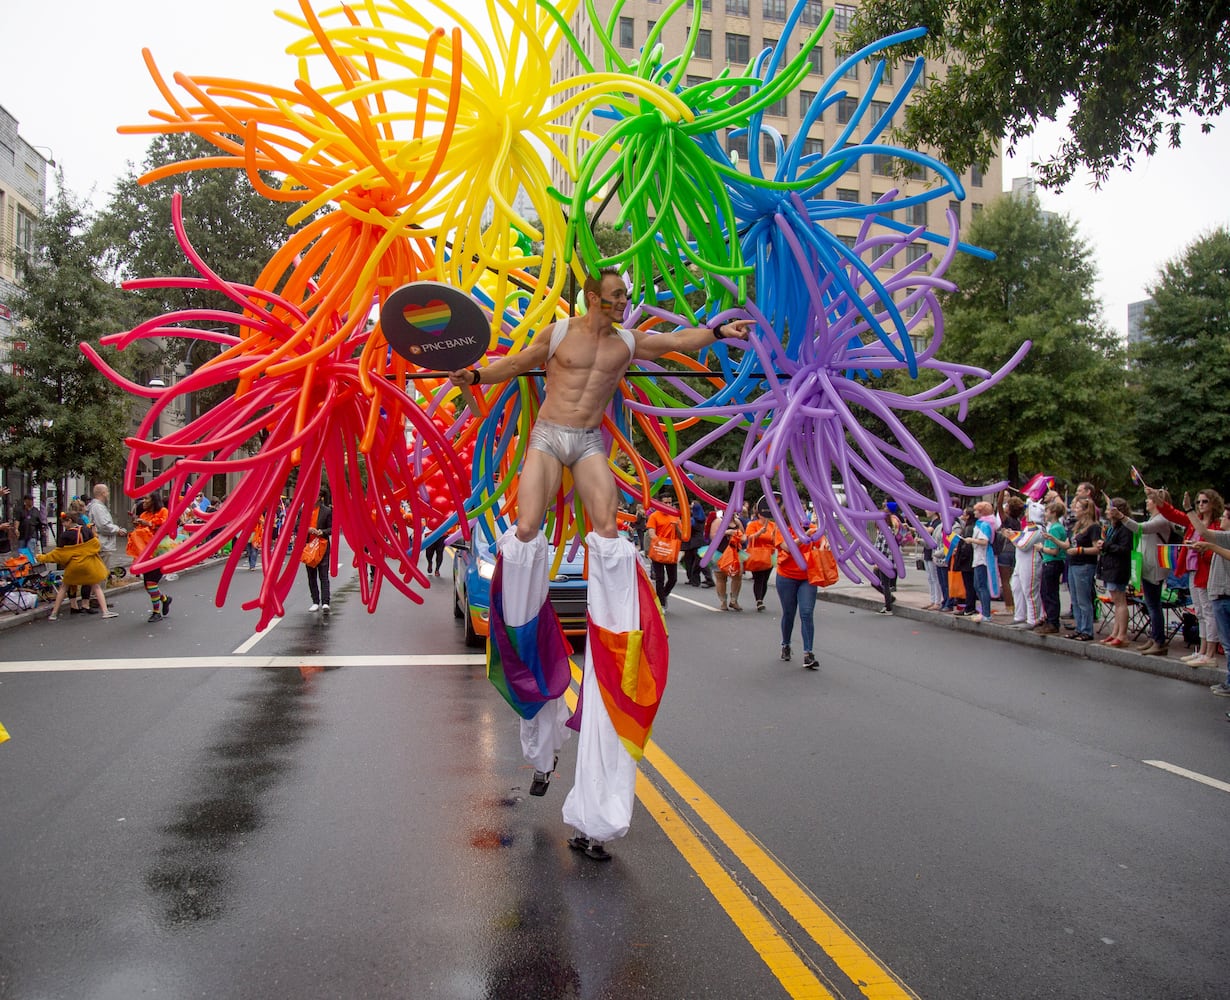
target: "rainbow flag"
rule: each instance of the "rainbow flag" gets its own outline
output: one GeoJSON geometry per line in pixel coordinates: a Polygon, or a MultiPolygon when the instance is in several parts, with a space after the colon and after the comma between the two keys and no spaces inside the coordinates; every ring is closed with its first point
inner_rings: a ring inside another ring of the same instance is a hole
{"type": "Polygon", "coordinates": [[[1048,491],[1054,487],[1055,480],[1053,476],[1039,473],[1026,482],[1019,491],[1023,495],[1035,501],[1040,500],[1048,491]]]}
{"type": "Polygon", "coordinates": [[[2,724],[0,724],[0,744],[10,739],[10,735],[2,724]]]}
{"type": "Polygon", "coordinates": [[[490,632],[487,648],[487,677],[517,714],[526,719],[532,719],[547,702],[560,697],[569,686],[571,678],[570,656],[571,649],[555,611],[548,599],[536,617],[520,627],[510,627],[504,622],[502,596],[503,586],[502,557],[497,557],[495,572],[491,581],[490,632]]]}
{"type": "Polygon", "coordinates": [[[1133,464],[1130,468],[1130,478],[1132,483],[1146,489],[1147,485],[1144,481],[1138,469],[1133,464]]]}
{"type": "MultiPolygon", "coordinates": [[[[595,675],[603,701],[616,733],[632,758],[639,761],[649,740],[653,723],[667,682],[669,653],[666,628],[651,585],[643,568],[638,565],[638,596],[641,629],[616,633],[596,625],[591,618],[588,624],[588,639],[595,675]]],[[[578,703],[578,709],[568,726],[578,728],[582,708],[578,703]]]]}
{"type": "Polygon", "coordinates": [[[1159,567],[1168,571],[1172,571],[1178,566],[1183,565],[1182,554],[1184,547],[1180,545],[1157,545],[1157,554],[1159,567]]]}

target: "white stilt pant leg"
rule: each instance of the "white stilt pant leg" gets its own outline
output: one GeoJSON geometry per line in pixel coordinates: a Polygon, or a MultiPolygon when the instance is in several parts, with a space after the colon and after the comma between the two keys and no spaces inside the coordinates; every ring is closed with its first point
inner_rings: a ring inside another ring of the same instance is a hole
{"type": "MultiPolygon", "coordinates": [[[[574,784],[563,805],[563,821],[594,841],[607,842],[624,836],[629,828],[635,795],[636,763],[619,738],[607,712],[594,671],[591,644],[587,643],[583,688],[583,705],[574,784]]],[[[594,623],[615,633],[640,629],[640,612],[636,572],[637,560],[635,548],[624,538],[609,539],[591,532],[586,539],[589,552],[588,609],[594,623]]]]}
{"type": "MultiPolygon", "coordinates": [[[[538,615],[548,597],[549,587],[549,550],[545,536],[540,532],[531,542],[523,542],[517,538],[515,529],[508,529],[497,542],[503,565],[503,611],[506,624],[511,628],[524,625],[538,615]]],[[[555,755],[571,733],[564,725],[571,714],[564,697],[548,702],[532,719],[520,720],[521,745],[524,757],[536,770],[546,773],[553,771],[555,755]]]]}

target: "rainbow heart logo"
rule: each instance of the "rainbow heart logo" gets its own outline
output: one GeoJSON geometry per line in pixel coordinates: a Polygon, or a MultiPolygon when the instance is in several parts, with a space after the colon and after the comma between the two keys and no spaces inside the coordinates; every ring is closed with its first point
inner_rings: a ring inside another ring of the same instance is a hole
{"type": "Polygon", "coordinates": [[[433,300],[423,304],[408,304],[403,309],[403,317],[409,324],[434,336],[440,336],[447,327],[451,319],[451,311],[448,305],[440,300],[433,300]]]}

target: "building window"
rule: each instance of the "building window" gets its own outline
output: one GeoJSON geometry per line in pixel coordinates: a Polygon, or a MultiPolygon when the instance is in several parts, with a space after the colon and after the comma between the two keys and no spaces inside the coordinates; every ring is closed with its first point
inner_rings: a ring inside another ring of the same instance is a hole
{"type": "Polygon", "coordinates": [[[728,136],[727,143],[727,149],[732,159],[736,156],[746,160],[748,153],[748,140],[746,132],[744,133],[736,137],[732,136],[728,136]]]}
{"type": "Polygon", "coordinates": [[[786,0],[763,0],[763,6],[762,11],[764,20],[777,21],[785,21],[787,6],[786,0]]]}
{"type": "Polygon", "coordinates": [[[983,203],[971,203],[971,219],[976,219],[981,213],[983,209],[983,203]]]}
{"type": "Polygon", "coordinates": [[[927,245],[923,243],[914,243],[906,247],[906,263],[908,264],[917,261],[925,255],[928,251],[927,245]]]}
{"type": "Polygon", "coordinates": [[[764,37],[762,40],[762,49],[774,50],[778,44],[779,40],[780,39],[764,37]]]}
{"type": "Polygon", "coordinates": [[[837,120],[839,124],[845,124],[850,122],[856,114],[859,102],[857,98],[849,97],[844,97],[839,99],[837,111],[837,120]]]}
{"type": "Polygon", "coordinates": [[[710,78],[696,75],[688,74],[685,81],[686,87],[690,88],[705,83],[710,82],[710,78]]]}
{"type": "Polygon", "coordinates": [[[800,19],[802,25],[814,27],[819,24],[823,15],[823,6],[821,0],[808,0],[800,19]]]}
{"type": "Polygon", "coordinates": [[[871,170],[874,175],[890,177],[894,175],[894,157],[884,154],[873,154],[871,170]]]}
{"type": "Polygon", "coordinates": [[[630,48],[634,47],[634,19],[630,17],[621,17],[619,21],[619,43],[621,47],[630,48]]]}
{"type": "Polygon", "coordinates": [[[35,216],[18,204],[16,211],[15,250],[28,256],[33,252],[35,243],[34,236],[37,220],[35,216]]]}
{"type": "Polygon", "coordinates": [[[958,225],[961,221],[961,202],[954,200],[950,200],[948,203],[948,210],[954,214],[958,225]]]}
{"type": "Polygon", "coordinates": [[[818,44],[808,52],[807,60],[810,68],[810,73],[823,74],[823,50],[818,44]]]}
{"type": "Polygon", "coordinates": [[[881,82],[891,84],[893,81],[893,68],[889,63],[885,62],[881,79],[881,82]]]}
{"type": "Polygon", "coordinates": [[[816,138],[807,137],[803,141],[802,151],[805,156],[810,155],[822,156],[824,151],[823,140],[816,138]]]}
{"type": "Polygon", "coordinates": [[[858,66],[857,62],[849,65],[847,69],[843,73],[841,78],[857,81],[859,77],[858,66]]]}
{"type": "Polygon", "coordinates": [[[860,199],[858,189],[837,188],[835,193],[837,201],[853,203],[858,203],[860,199]]]}
{"type": "Polygon", "coordinates": [[[711,59],[712,55],[711,29],[699,29],[696,37],[695,54],[698,58],[711,59]]]}
{"type": "Polygon", "coordinates": [[[767,107],[765,113],[769,115],[784,117],[787,115],[787,105],[786,98],[783,97],[767,107]]]}
{"type": "MultiPolygon", "coordinates": [[[[870,105],[871,119],[872,123],[878,123],[888,113],[889,103],[881,101],[872,101],[870,105]]],[[[891,125],[891,120],[886,124],[891,125]]]]}
{"type": "Polygon", "coordinates": [[[902,176],[907,179],[925,182],[928,176],[926,167],[912,160],[907,160],[902,162],[901,166],[902,170],[902,176]]]}
{"type": "Polygon", "coordinates": [[[740,64],[745,64],[749,61],[750,41],[748,35],[728,32],[725,35],[726,57],[727,63],[740,64]]]}
{"type": "Polygon", "coordinates": [[[657,21],[652,19],[647,21],[647,32],[646,36],[648,38],[652,33],[656,25],[657,21]]]}
{"type": "Polygon", "coordinates": [[[853,250],[858,242],[856,236],[838,235],[837,238],[844,246],[851,250],[853,250]]]}
{"type": "Polygon", "coordinates": [[[771,135],[764,135],[762,142],[762,158],[763,162],[776,162],[777,158],[776,147],[775,143],[771,135]]]}
{"type": "Polygon", "coordinates": [[[977,166],[972,166],[970,172],[971,186],[981,188],[983,185],[984,175],[982,170],[977,166]]]}
{"type": "Polygon", "coordinates": [[[726,0],[726,13],[730,15],[745,17],[749,17],[749,0],[726,0]]]}
{"type": "MultiPolygon", "coordinates": [[[[703,0],[702,5],[702,11],[708,11],[712,9],[712,0],[703,0]]],[[[694,0],[687,0],[687,7],[690,11],[694,6],[694,0]]]]}
{"type": "Polygon", "coordinates": [[[834,7],[834,15],[831,24],[832,28],[837,31],[845,32],[849,31],[851,22],[857,9],[857,5],[843,4],[836,4],[834,7]]]}
{"type": "Polygon", "coordinates": [[[925,203],[919,203],[908,207],[906,211],[906,222],[911,225],[918,226],[926,226],[927,222],[927,207],[925,203]]]}
{"type": "Polygon", "coordinates": [[[808,112],[816,98],[817,92],[805,90],[799,90],[800,116],[805,116],[808,112]]]}

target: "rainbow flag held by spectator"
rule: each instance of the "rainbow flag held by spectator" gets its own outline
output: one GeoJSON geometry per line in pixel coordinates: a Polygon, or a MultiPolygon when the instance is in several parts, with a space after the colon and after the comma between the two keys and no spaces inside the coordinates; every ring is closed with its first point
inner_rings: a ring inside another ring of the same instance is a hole
{"type": "Polygon", "coordinates": [[[1182,556],[1184,545],[1157,545],[1157,551],[1159,568],[1172,571],[1179,567],[1186,568],[1182,556]]]}
{"type": "Polygon", "coordinates": [[[1142,488],[1147,488],[1147,484],[1144,481],[1138,469],[1133,464],[1130,468],[1130,478],[1132,483],[1141,487],[1142,488]]]}
{"type": "Polygon", "coordinates": [[[1054,476],[1040,473],[1033,477],[1021,487],[1019,492],[1030,499],[1037,501],[1042,499],[1048,491],[1054,487],[1055,481],[1054,476]]]}

